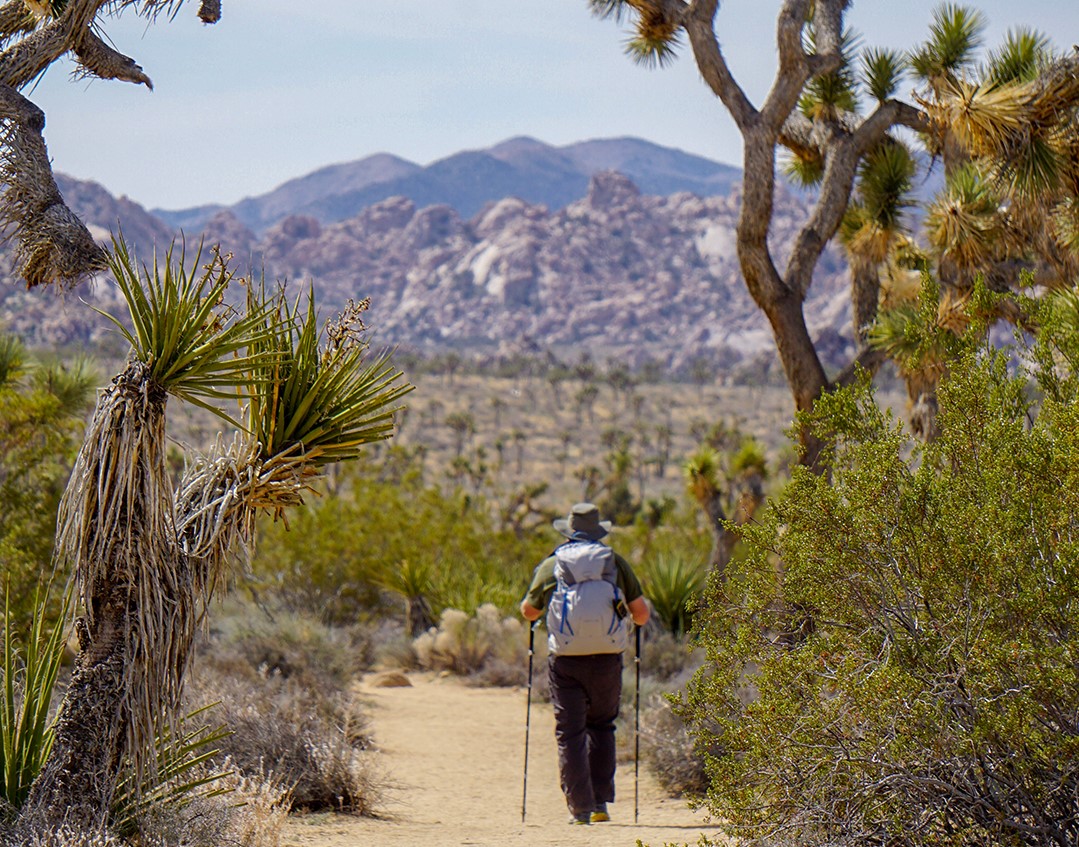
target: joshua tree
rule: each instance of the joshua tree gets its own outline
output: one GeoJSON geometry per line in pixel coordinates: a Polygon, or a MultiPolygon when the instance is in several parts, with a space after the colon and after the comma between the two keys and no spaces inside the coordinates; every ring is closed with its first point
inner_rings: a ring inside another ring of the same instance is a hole
{"type": "Polygon", "coordinates": [[[298,503],[325,466],[356,457],[364,444],[391,437],[395,402],[409,389],[384,357],[368,361],[361,314],[368,304],[350,304],[338,321],[327,324],[321,345],[313,301],[305,307],[251,291],[245,312],[223,305],[231,275],[218,255],[194,272],[183,260],[140,270],[121,244],[110,255],[110,267],[129,306],[132,329],[120,328],[133,348],[127,365],[101,393],[60,508],[56,555],[73,569],[83,614],[76,622],[80,653],[59,716],[52,751],[16,821],[17,844],[63,825],[86,831],[105,830],[117,782],[126,773],[137,783],[156,772],[153,739],[173,730],[196,627],[232,556],[249,552],[259,509],[280,515],[285,506],[298,503]],[[166,465],[165,414],[169,396],[193,402],[231,419],[221,403],[238,395],[246,402],[242,431],[230,443],[220,439],[208,455],[192,461],[174,490],[166,465]]]}
{"type": "Polygon", "coordinates": [[[689,492],[698,503],[706,516],[713,535],[713,545],[710,557],[710,566],[719,579],[723,579],[740,534],[729,526],[740,527],[750,521],[764,500],[764,483],[767,473],[764,453],[752,439],[746,439],[735,455],[722,453],[713,446],[706,444],[687,460],[683,468],[689,492]]]}
{"type": "MultiPolygon", "coordinates": [[[[947,314],[952,303],[967,299],[977,276],[1001,293],[1020,281],[1019,268],[1030,268],[1045,285],[1073,284],[1079,243],[1079,120],[1079,55],[1056,56],[1041,35],[1018,31],[979,69],[972,59],[981,42],[982,16],[961,6],[945,3],[936,14],[927,41],[909,53],[868,49],[856,56],[845,22],[851,0],[784,0],[778,13],[776,35],[778,64],[774,83],[762,104],[753,104],[731,72],[716,34],[720,0],[587,0],[599,16],[628,17],[635,32],[626,49],[637,61],[661,65],[671,60],[684,34],[703,80],[735,122],[743,137],[743,191],[736,236],[739,260],[746,287],[768,319],[797,410],[806,410],[835,384],[850,382],[859,367],[875,370],[895,336],[859,346],[855,359],[835,378],[827,376],[805,322],[803,307],[822,250],[842,229],[853,260],[852,296],[856,336],[863,340],[875,316],[885,252],[893,259],[906,247],[898,218],[909,181],[905,150],[893,130],[902,126],[916,131],[931,157],[943,159],[949,187],[927,218],[932,253],[923,267],[936,270],[947,314]],[[791,173],[817,186],[815,205],[783,262],[768,243],[782,150],[791,173]],[[904,74],[911,72],[920,86],[912,103],[896,97],[904,74]]],[[[804,462],[815,466],[824,442],[806,431],[800,432],[804,462]]]]}
{"type": "MultiPolygon", "coordinates": [[[[84,225],[67,207],[56,185],[42,133],[46,119],[41,110],[19,92],[32,85],[53,62],[70,53],[82,76],[119,80],[153,87],[150,79],[135,61],[112,48],[103,34],[102,17],[132,10],[152,20],[160,14],[174,15],[184,0],[8,0],[0,5],[0,232],[15,240],[15,270],[31,287],[51,282],[66,288],[108,265],[105,251],[97,245],[84,225]]],[[[211,24],[220,18],[220,0],[201,0],[198,16],[211,24]]]]}

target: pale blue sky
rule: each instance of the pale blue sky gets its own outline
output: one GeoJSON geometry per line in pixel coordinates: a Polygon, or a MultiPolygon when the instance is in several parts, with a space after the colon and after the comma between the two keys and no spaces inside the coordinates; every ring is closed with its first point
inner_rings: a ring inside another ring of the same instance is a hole
{"type": "MultiPolygon", "coordinates": [[[[234,202],[326,165],[385,151],[424,164],[461,150],[486,147],[516,135],[529,135],[556,145],[598,137],[631,135],[739,165],[741,142],[728,116],[701,83],[688,53],[667,69],[647,70],[634,65],[621,51],[626,35],[615,22],[595,20],[582,0],[223,0],[223,20],[210,28],[197,22],[195,0],[189,0],[175,20],[150,26],[132,14],[105,26],[117,47],[137,59],[154,81],[155,91],[116,82],[70,81],[67,67],[53,67],[30,95],[47,113],[46,140],[57,170],[94,180],[149,207],[179,208],[209,202],[234,202]]],[[[718,18],[723,48],[745,89],[759,102],[774,73],[774,15],[779,0],[725,0],[718,18]]],[[[1042,30],[1062,49],[1079,41],[1079,2],[1072,0],[983,0],[974,4],[990,18],[987,41],[994,45],[1009,27],[1025,23],[1042,30]]],[[[856,0],[849,20],[868,44],[906,48],[923,38],[936,0],[856,0]]]]}

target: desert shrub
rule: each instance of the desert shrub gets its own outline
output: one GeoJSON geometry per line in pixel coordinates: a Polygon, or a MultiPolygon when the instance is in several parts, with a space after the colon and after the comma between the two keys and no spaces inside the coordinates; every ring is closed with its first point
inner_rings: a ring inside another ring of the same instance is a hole
{"type": "Polygon", "coordinates": [[[285,677],[299,676],[309,683],[343,689],[361,672],[370,668],[374,662],[378,623],[370,623],[331,627],[309,614],[277,609],[265,610],[241,602],[232,602],[215,617],[211,637],[200,644],[201,661],[212,664],[222,671],[232,668],[244,675],[252,669],[264,674],[285,677]]]}
{"type": "Polygon", "coordinates": [[[426,484],[418,464],[400,466],[401,453],[388,451],[378,455],[373,452],[366,460],[340,474],[333,487],[288,518],[288,524],[267,522],[261,529],[259,548],[251,567],[264,586],[262,592],[278,594],[290,609],[306,611],[330,622],[352,622],[363,609],[385,614],[403,608],[396,597],[387,597],[386,586],[395,586],[402,563],[430,575],[434,593],[427,600],[435,617],[446,607],[457,606],[469,612],[491,601],[508,613],[520,598],[530,568],[547,554],[552,541],[531,535],[523,539],[494,525],[494,510],[483,498],[426,484]]]}
{"type": "Polygon", "coordinates": [[[666,697],[652,697],[641,713],[640,748],[641,760],[655,777],[665,792],[674,797],[698,797],[703,795],[708,785],[706,757],[697,750],[696,743],[686,723],[666,697]]]}
{"type": "Polygon", "coordinates": [[[375,660],[377,665],[385,668],[405,670],[415,669],[419,667],[417,656],[413,646],[414,638],[408,635],[404,629],[399,628],[394,635],[384,638],[379,641],[375,650],[375,660]]]}
{"type": "MultiPolygon", "coordinates": [[[[420,667],[431,670],[445,670],[464,676],[474,674],[495,663],[523,665],[527,668],[527,632],[519,617],[504,617],[494,605],[486,604],[477,609],[474,615],[455,609],[447,609],[442,613],[438,627],[432,629],[415,639],[413,645],[420,667]]],[[[522,680],[518,674],[510,684],[520,684],[522,680]]]]}
{"type": "Polygon", "coordinates": [[[939,438],[928,444],[913,444],[901,425],[877,407],[866,383],[821,399],[806,423],[831,441],[827,476],[798,471],[761,523],[746,532],[750,554],[711,595],[703,634],[711,667],[689,694],[691,716],[701,741],[717,745],[710,762],[709,808],[749,843],[816,845],[1061,845],[1079,841],[1079,664],[1076,517],[1079,512],[1079,405],[1075,401],[1079,309],[1073,307],[1070,337],[1048,316],[1040,343],[1010,362],[999,352],[967,350],[952,361],[940,391],[939,438]]]}
{"type": "Polygon", "coordinates": [[[232,733],[218,742],[220,752],[240,774],[252,778],[267,773],[289,790],[292,808],[311,810],[325,809],[356,814],[371,814],[381,798],[380,786],[363,751],[369,742],[366,714],[358,702],[346,691],[313,686],[303,678],[264,671],[221,676],[200,668],[189,683],[189,695],[196,704],[216,703],[213,714],[232,733]]]}
{"type": "MultiPolygon", "coordinates": [[[[0,591],[7,592],[8,614],[20,631],[28,630],[36,610],[36,600],[42,589],[41,574],[49,572],[59,501],[77,449],[85,415],[93,402],[96,379],[87,360],[77,360],[69,364],[36,364],[15,337],[0,331],[0,562],[4,562],[0,591]]],[[[50,621],[59,618],[60,590],[48,598],[47,616],[50,621]]],[[[64,584],[66,574],[61,574],[52,582],[58,587],[64,584]]]]}
{"type": "Polygon", "coordinates": [[[375,626],[331,627],[309,616],[277,612],[272,617],[253,607],[235,603],[219,615],[209,636],[201,642],[187,693],[193,706],[214,705],[211,714],[232,733],[216,743],[221,753],[240,774],[255,781],[267,776],[289,790],[292,807],[308,809],[329,809],[360,814],[372,813],[381,793],[365,752],[370,740],[367,713],[350,689],[357,673],[370,666],[378,637],[375,626]]]}
{"type": "MultiPolygon", "coordinates": [[[[641,674],[661,683],[676,686],[684,682],[703,661],[703,652],[686,642],[673,636],[669,632],[657,631],[642,639],[641,654],[641,674]]],[[[632,661],[627,651],[627,664],[632,661]]]]}

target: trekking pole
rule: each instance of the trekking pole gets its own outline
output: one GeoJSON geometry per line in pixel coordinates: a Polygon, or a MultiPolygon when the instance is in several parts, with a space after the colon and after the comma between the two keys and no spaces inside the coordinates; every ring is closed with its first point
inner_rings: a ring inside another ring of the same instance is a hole
{"type": "Polygon", "coordinates": [[[532,687],[535,623],[529,623],[528,674],[526,716],[526,727],[524,751],[524,771],[522,793],[522,824],[525,824],[526,812],[527,782],[528,757],[530,726],[530,711],[532,687]]]}
{"type": "Polygon", "coordinates": [[[641,629],[638,625],[635,630],[635,734],[634,775],[634,823],[638,824],[639,800],[639,752],[640,730],[640,673],[641,651],[641,629]]]}

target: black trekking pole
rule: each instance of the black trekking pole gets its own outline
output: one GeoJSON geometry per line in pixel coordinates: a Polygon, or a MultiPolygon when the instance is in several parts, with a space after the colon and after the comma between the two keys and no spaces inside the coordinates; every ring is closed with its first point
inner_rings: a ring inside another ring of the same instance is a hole
{"type": "Polygon", "coordinates": [[[634,780],[634,823],[638,824],[639,800],[639,752],[640,730],[640,674],[641,652],[641,629],[638,625],[635,629],[635,728],[634,780]]]}
{"type": "Polygon", "coordinates": [[[526,727],[524,753],[524,771],[522,793],[522,824],[525,823],[526,814],[527,780],[528,757],[530,726],[530,711],[532,687],[535,624],[530,622],[529,627],[528,670],[527,703],[526,708],[526,727]]]}

